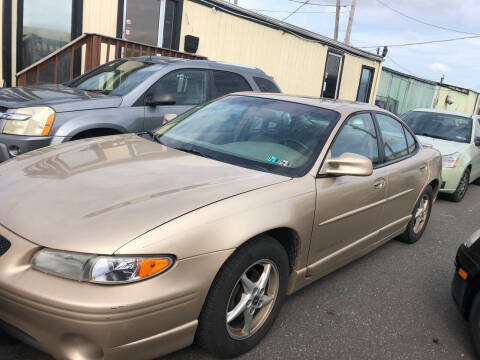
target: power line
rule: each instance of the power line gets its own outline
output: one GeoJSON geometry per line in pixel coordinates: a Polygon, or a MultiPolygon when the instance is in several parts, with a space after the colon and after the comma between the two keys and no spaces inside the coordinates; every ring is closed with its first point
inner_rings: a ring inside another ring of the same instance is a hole
{"type": "Polygon", "coordinates": [[[391,7],[387,4],[380,0],[375,0],[379,3],[394,12],[411,20],[422,24],[436,28],[443,30],[455,32],[464,34],[475,35],[480,35],[479,33],[474,33],[462,31],[437,25],[429,23],[411,16],[402,12],[391,7]]]}
{"type": "Polygon", "coordinates": [[[305,1],[292,12],[283,19],[281,20],[284,21],[286,20],[293,15],[298,11],[304,6],[308,4],[310,0],[307,0],[305,1]]]}
{"type": "MultiPolygon", "coordinates": [[[[311,6],[315,6],[332,7],[336,7],[336,5],[334,4],[326,4],[314,3],[310,2],[306,5],[311,6]]],[[[298,3],[303,3],[303,1],[297,0],[289,0],[287,1],[298,3]]],[[[351,5],[341,5],[341,7],[348,7],[351,5]]]]}
{"type": "Polygon", "coordinates": [[[389,56],[387,55],[386,57],[393,63],[399,67],[400,68],[407,72],[410,75],[418,77],[415,74],[408,69],[398,63],[389,56]]]}
{"type": "Polygon", "coordinates": [[[480,34],[478,35],[471,36],[452,38],[448,39],[436,40],[420,42],[409,43],[399,44],[379,45],[373,46],[360,46],[357,48],[378,48],[386,46],[389,47],[399,47],[417,45],[422,45],[436,43],[450,42],[460,40],[469,39],[480,38],[480,34]]]}

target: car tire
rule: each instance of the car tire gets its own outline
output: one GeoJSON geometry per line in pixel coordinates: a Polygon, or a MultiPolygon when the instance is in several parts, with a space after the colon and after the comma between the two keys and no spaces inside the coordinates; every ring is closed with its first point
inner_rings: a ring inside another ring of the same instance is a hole
{"type": "Polygon", "coordinates": [[[478,185],[480,185],[480,178],[476,179],[473,183],[473,184],[478,185]]]}
{"type": "Polygon", "coordinates": [[[212,285],[199,318],[199,323],[196,335],[196,343],[213,355],[222,358],[231,358],[247,352],[258,344],[268,331],[279,313],[285,297],[289,273],[289,263],[286,251],[276,239],[268,236],[259,236],[238,248],[222,267],[212,285]],[[268,281],[260,282],[268,277],[268,281]]]}
{"type": "Polygon", "coordinates": [[[470,310],[469,318],[469,322],[470,332],[473,344],[477,356],[480,360],[480,292],[478,292],[473,302],[472,306],[470,310]]]}
{"type": "Polygon", "coordinates": [[[425,188],[425,189],[416,204],[412,214],[412,217],[404,233],[399,236],[398,239],[403,242],[411,244],[416,243],[422,236],[427,226],[430,217],[433,201],[433,191],[430,185],[425,188]]]}
{"type": "Polygon", "coordinates": [[[467,168],[464,173],[455,192],[452,194],[447,195],[447,197],[450,201],[455,202],[461,202],[467,192],[470,181],[470,170],[467,168]]]}
{"type": "Polygon", "coordinates": [[[10,345],[19,343],[19,341],[1,330],[0,331],[0,346],[3,345],[10,345]]]}

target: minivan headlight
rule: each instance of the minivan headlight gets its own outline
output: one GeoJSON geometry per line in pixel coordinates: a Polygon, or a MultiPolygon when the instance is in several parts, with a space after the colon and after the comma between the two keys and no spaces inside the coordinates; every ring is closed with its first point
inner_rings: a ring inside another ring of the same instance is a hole
{"type": "Polygon", "coordinates": [[[48,136],[53,125],[55,117],[55,111],[49,107],[27,107],[17,109],[12,113],[6,113],[2,115],[2,118],[7,120],[3,130],[3,134],[30,136],[48,136]]]}
{"type": "Polygon", "coordinates": [[[445,168],[452,168],[456,167],[460,159],[460,154],[458,153],[452,153],[454,154],[447,155],[443,155],[442,158],[442,167],[445,168]]]}
{"type": "Polygon", "coordinates": [[[53,275],[79,281],[103,284],[123,284],[143,280],[160,274],[168,270],[174,264],[174,257],[170,255],[152,256],[104,256],[70,252],[48,249],[43,249],[34,254],[32,261],[32,267],[37,270],[53,275]]]}

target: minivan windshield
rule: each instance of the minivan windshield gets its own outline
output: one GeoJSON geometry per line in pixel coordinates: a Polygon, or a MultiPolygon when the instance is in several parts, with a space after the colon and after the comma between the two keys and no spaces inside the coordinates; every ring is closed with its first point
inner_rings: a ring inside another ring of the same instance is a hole
{"type": "Polygon", "coordinates": [[[111,62],[103,65],[97,68],[90,73],[73,80],[68,86],[88,91],[99,92],[106,94],[121,96],[125,95],[134,89],[150,76],[165,66],[164,64],[158,64],[150,62],[146,62],[137,60],[126,60],[124,59],[111,62]]]}
{"type": "Polygon", "coordinates": [[[466,143],[470,143],[472,131],[472,119],[467,117],[460,116],[441,113],[416,111],[411,111],[403,115],[402,118],[409,126],[413,130],[416,135],[426,136],[451,141],[466,143]]]}
{"type": "Polygon", "coordinates": [[[323,108],[279,100],[248,96],[231,95],[194,109],[182,115],[155,131],[157,140],[166,146],[236,165],[292,177],[303,176],[311,169],[334,126],[340,117],[339,113],[323,108]]]}

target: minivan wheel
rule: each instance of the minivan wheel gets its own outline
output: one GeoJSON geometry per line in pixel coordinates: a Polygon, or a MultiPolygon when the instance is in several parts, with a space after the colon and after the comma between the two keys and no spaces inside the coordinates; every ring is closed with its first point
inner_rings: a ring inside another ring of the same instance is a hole
{"type": "Polygon", "coordinates": [[[417,202],[412,214],[412,217],[404,233],[400,235],[398,239],[406,243],[412,244],[416,242],[420,239],[424,232],[428,223],[430,217],[433,199],[433,192],[431,186],[427,186],[417,202]]]}
{"type": "Polygon", "coordinates": [[[454,202],[461,202],[464,197],[468,189],[468,188],[470,181],[470,170],[467,168],[464,173],[457,187],[456,191],[452,194],[447,195],[448,199],[454,202]]]}
{"type": "Polygon", "coordinates": [[[258,344],[268,331],[278,314],[283,303],[287,286],[289,270],[289,264],[287,255],[281,244],[276,240],[268,236],[260,236],[240,247],[227,261],[222,267],[212,285],[199,318],[199,323],[196,336],[197,343],[206,350],[217,357],[228,358],[235,357],[248,351],[258,344]]]}
{"type": "Polygon", "coordinates": [[[469,322],[471,336],[476,354],[479,359],[480,357],[480,291],[476,296],[474,300],[470,311],[469,322]]]}

